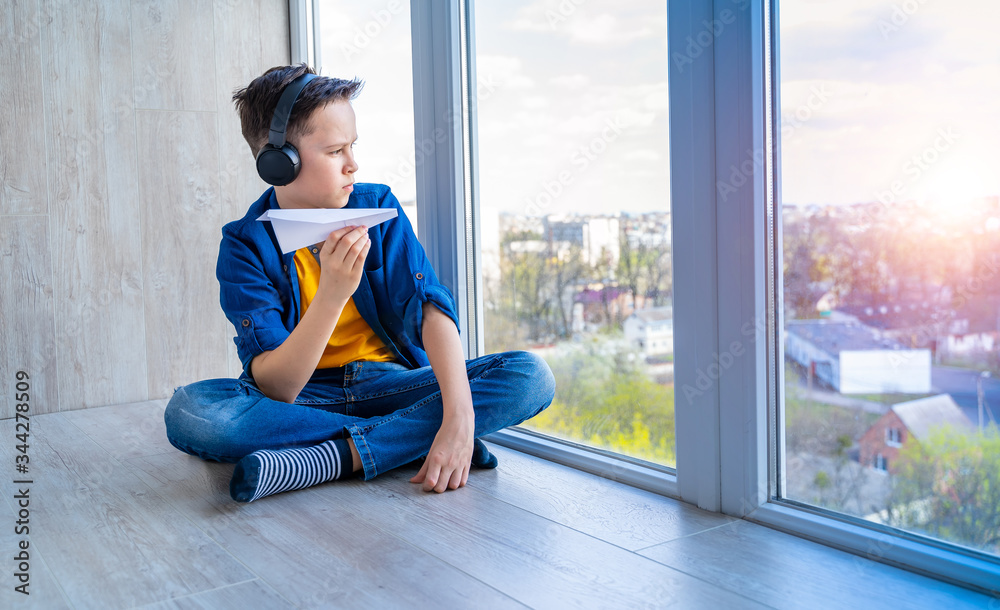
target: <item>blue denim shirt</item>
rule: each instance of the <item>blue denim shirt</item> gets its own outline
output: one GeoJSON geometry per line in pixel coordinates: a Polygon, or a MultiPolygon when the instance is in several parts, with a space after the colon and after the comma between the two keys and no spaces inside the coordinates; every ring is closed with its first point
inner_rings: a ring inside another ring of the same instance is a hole
{"type": "MultiPolygon", "coordinates": [[[[400,362],[412,368],[429,365],[421,340],[422,308],[425,302],[431,302],[458,324],[455,304],[451,292],[440,283],[396,198],[385,185],[356,183],[346,208],[396,208],[398,216],[369,229],[371,244],[363,274],[353,298],[359,313],[384,343],[394,351],[400,362]]],[[[257,222],[257,218],[267,210],[279,208],[273,188],[269,188],[250,208],[245,216],[224,226],[216,272],[221,288],[220,301],[225,314],[236,330],[235,344],[247,378],[251,377],[250,364],[253,358],[282,344],[301,318],[301,301],[293,252],[282,254],[270,222],[257,222]]]]}

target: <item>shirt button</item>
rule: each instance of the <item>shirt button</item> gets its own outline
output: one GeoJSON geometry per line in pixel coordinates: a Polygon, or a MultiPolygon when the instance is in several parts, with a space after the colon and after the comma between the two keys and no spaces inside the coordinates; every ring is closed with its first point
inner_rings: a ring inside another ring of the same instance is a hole
{"type": "Polygon", "coordinates": [[[251,324],[250,323],[249,319],[243,319],[242,321],[242,325],[243,327],[247,327],[251,324]]]}
{"type": "Polygon", "coordinates": [[[423,275],[420,271],[415,274],[415,278],[418,280],[422,280],[424,276],[423,275]]]}
{"type": "Polygon", "coordinates": [[[283,265],[283,269],[286,273],[288,271],[288,267],[287,265],[283,265]]]}

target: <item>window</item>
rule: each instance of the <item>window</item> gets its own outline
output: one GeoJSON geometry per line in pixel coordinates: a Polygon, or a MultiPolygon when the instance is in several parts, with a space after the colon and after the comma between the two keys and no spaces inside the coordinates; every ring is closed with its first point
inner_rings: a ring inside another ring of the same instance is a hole
{"type": "Polygon", "coordinates": [[[318,13],[321,35],[321,74],[346,79],[357,77],[366,81],[361,94],[351,103],[356,108],[358,136],[355,153],[359,168],[355,180],[388,184],[400,202],[415,231],[419,225],[416,216],[416,165],[423,161],[424,153],[418,153],[414,143],[414,127],[410,3],[400,0],[379,4],[360,3],[341,0],[320,0],[318,13]]]}
{"type": "Polygon", "coordinates": [[[996,494],[983,492],[1000,484],[1000,437],[996,425],[1000,388],[989,375],[1000,372],[996,343],[1000,336],[1000,165],[1000,111],[1000,46],[989,25],[1000,13],[995,2],[968,0],[949,2],[815,2],[788,0],[781,3],[780,106],[781,165],[777,214],[783,235],[784,385],[784,486],[781,497],[996,556],[1000,551],[1000,508],[996,494]],[[876,474],[858,459],[862,437],[890,412],[908,428],[906,446],[898,423],[884,429],[885,452],[874,456],[876,474]],[[811,362],[822,357],[829,361],[831,373],[822,388],[809,387],[811,362]],[[818,472],[828,475],[820,489],[818,472]]]}
{"type": "MultiPolygon", "coordinates": [[[[808,129],[815,131],[809,152],[817,158],[830,156],[834,123],[820,111],[839,107],[831,96],[825,107],[802,64],[820,60],[845,39],[843,23],[831,29],[827,13],[858,7],[860,16],[876,14],[871,2],[825,3],[785,1],[779,31],[778,0],[689,0],[669,4],[672,218],[674,226],[674,291],[677,406],[677,489],[679,497],[708,509],[742,517],[876,559],[990,590],[1000,579],[1000,561],[995,554],[943,542],[911,529],[894,527],[829,508],[843,489],[833,489],[827,468],[855,469],[858,439],[830,425],[887,416],[888,406],[862,403],[872,397],[843,391],[877,380],[885,368],[926,367],[927,362],[894,351],[891,336],[868,333],[884,353],[858,355],[845,334],[828,350],[807,351],[810,327],[791,330],[798,320],[795,307],[787,307],[791,273],[799,270],[783,253],[795,252],[786,221],[789,173],[802,168],[804,156],[791,154],[789,141],[805,142],[808,129]],[[789,25],[811,23],[813,30],[796,38],[802,45],[790,53],[784,36],[789,25]],[[838,407],[863,406],[838,420],[821,401],[838,407]],[[788,362],[797,337],[801,362],[788,362]],[[797,91],[784,83],[804,78],[797,91]]],[[[869,75],[880,54],[878,49],[858,43],[850,56],[831,63],[840,68],[838,84],[869,75]]],[[[826,179],[844,189],[856,181],[831,160],[826,166],[811,168],[797,179],[801,184],[826,179]]],[[[961,46],[986,35],[938,34],[924,38],[961,46]]],[[[919,105],[916,93],[881,115],[886,122],[919,105]]],[[[910,76],[905,69],[866,85],[865,92],[910,76]]],[[[902,7],[925,3],[878,3],[890,24],[902,7]]],[[[847,98],[839,109],[848,111],[880,98],[847,98]]],[[[985,3],[973,8],[943,8],[964,17],[986,11],[985,3]]],[[[926,391],[903,384],[884,388],[888,394],[926,391]]],[[[883,449],[884,466],[899,470],[899,459],[883,449]]],[[[1000,78],[966,80],[995,88],[1000,78]]],[[[808,274],[801,274],[810,290],[823,288],[808,274]]],[[[999,122],[993,119],[977,126],[990,134],[999,122]]],[[[854,131],[861,151],[866,146],[863,129],[854,131]]],[[[841,276],[861,275],[872,270],[848,269],[841,276]]],[[[983,403],[984,421],[989,422],[988,395],[983,403]]],[[[907,445],[913,446],[912,427],[907,422],[907,445]]],[[[829,259],[823,259],[816,270],[829,270],[829,259]]],[[[825,246],[818,236],[806,246],[825,246]]],[[[995,64],[978,69],[995,75],[995,64]]],[[[884,443],[881,429],[873,441],[884,443]]],[[[826,305],[822,290],[816,303],[826,305]]],[[[972,53],[970,58],[996,56],[972,53]]],[[[996,98],[995,90],[981,99],[996,98]]]]}
{"type": "Polygon", "coordinates": [[[529,429],[663,465],[675,465],[672,344],[666,332],[651,325],[670,321],[672,288],[669,191],[665,36],[666,4],[639,2],[628,8],[609,0],[583,3],[519,0],[511,2],[477,2],[475,35],[478,88],[479,183],[481,207],[482,273],[486,352],[525,348],[547,359],[557,379],[557,397],[550,408],[524,425],[529,429]]]}
{"type": "MultiPolygon", "coordinates": [[[[858,439],[844,432],[845,425],[872,431],[867,419],[890,418],[908,447],[888,447],[883,424],[868,436],[866,465],[885,467],[879,478],[893,481],[906,454],[924,432],[941,435],[940,427],[918,425],[928,409],[953,413],[949,400],[990,440],[996,386],[984,365],[970,396],[960,393],[946,400],[936,395],[940,370],[970,367],[959,358],[996,350],[996,336],[976,330],[971,317],[951,320],[947,337],[929,340],[930,360],[904,351],[916,338],[851,326],[830,350],[820,350],[808,324],[834,321],[837,306],[821,275],[831,269],[847,279],[878,278],[891,292],[918,290],[910,271],[928,268],[925,280],[938,280],[971,265],[988,273],[957,297],[986,304],[992,269],[982,247],[999,223],[986,218],[979,230],[954,233],[952,224],[970,215],[963,209],[936,222],[944,238],[915,242],[912,268],[905,274],[878,262],[865,268],[832,264],[851,259],[842,250],[813,267],[794,257],[831,247],[818,230],[806,241],[798,231],[816,225],[799,222],[825,207],[840,205],[832,196],[869,179],[846,171],[836,137],[850,113],[886,107],[885,89],[906,83],[910,94],[881,112],[875,129],[852,125],[857,155],[879,170],[871,151],[906,138],[882,137],[902,122],[919,132],[916,110],[931,118],[936,95],[920,88],[944,78],[972,111],[949,114],[969,121],[996,99],[994,54],[965,50],[994,40],[977,29],[997,20],[984,15],[993,5],[949,4],[924,13],[931,3],[821,3],[786,0],[779,32],[776,0],[686,0],[667,4],[670,133],[670,232],[670,310],[661,336],[656,323],[629,315],[622,323],[622,339],[651,349],[661,340],[670,350],[647,364],[668,364],[675,389],[675,472],[601,450],[601,440],[568,444],[534,432],[505,432],[490,439],[679,498],[707,509],[745,518],[876,559],[987,590],[1000,580],[998,556],[934,533],[863,518],[836,504],[835,472],[803,476],[797,457],[850,471],[858,465],[858,439]],[[945,53],[915,82],[912,64],[875,79],[879,62],[918,61],[927,42],[959,50],[960,61],[945,53]],[[860,37],[852,55],[825,61],[859,22],[887,33],[886,47],[860,37]],[[833,183],[830,201],[788,207],[799,185],[833,183]],[[935,365],[933,391],[914,384],[912,374],[886,378],[887,368],[919,372],[935,365]],[[828,67],[839,68],[836,81],[848,95],[827,95],[821,86],[828,67]],[[984,16],[958,23],[940,15],[949,12],[984,16]],[[951,267],[943,274],[922,263],[935,259],[951,267]],[[830,30],[801,28],[820,21],[836,25],[830,30]],[[811,161],[826,155],[831,162],[824,168],[811,161]],[[817,486],[826,486],[826,498],[815,499],[817,486]],[[817,314],[805,317],[812,297],[817,314]],[[952,247],[968,248],[957,258],[952,247]]],[[[531,348],[525,329],[533,320],[515,317],[509,303],[525,307],[531,274],[502,285],[510,315],[500,320],[489,279],[502,273],[498,229],[501,205],[519,205],[503,195],[523,189],[520,170],[535,181],[533,207],[507,245],[516,256],[547,253],[548,241],[582,242],[590,226],[573,217],[546,224],[545,215],[569,190],[544,165],[560,159],[559,144],[541,128],[514,151],[487,145],[496,126],[519,127],[504,117],[533,109],[546,118],[557,100],[543,77],[548,66],[581,64],[581,43],[617,31],[616,44],[638,45],[643,25],[628,29],[630,13],[618,4],[540,2],[532,13],[519,5],[499,13],[495,3],[413,2],[414,129],[417,142],[444,130],[446,140],[414,165],[422,210],[425,247],[439,274],[460,295],[460,318],[470,355],[503,340],[531,348]],[[504,97],[500,74],[532,92],[504,97]],[[509,161],[523,151],[525,158],[542,161],[522,167],[509,161]],[[498,47],[506,34],[520,44],[498,47]],[[565,12],[585,18],[569,25],[565,12]],[[492,65],[478,58],[506,56],[492,65]],[[506,174],[487,178],[499,166],[506,174]],[[507,323],[507,336],[494,330],[507,323]]],[[[981,468],[976,458],[998,454],[985,444],[962,454],[946,476],[928,467],[940,489],[961,490],[955,483],[981,468]]],[[[614,83],[632,77],[648,56],[638,52],[606,63],[614,83]]],[[[963,134],[963,144],[996,137],[997,120],[986,120],[963,134]]],[[[896,316],[898,303],[875,303],[860,310],[865,316],[896,316]]],[[[958,174],[996,165],[988,147],[983,158],[968,158],[958,174]]],[[[888,231],[876,243],[887,250],[898,243],[888,231]]],[[[625,207],[607,213],[619,218],[619,245],[625,207]]],[[[563,76],[588,75],[592,62],[563,76]]],[[[901,195],[891,182],[877,194],[901,195]]],[[[606,143],[603,159],[613,158],[613,143],[606,143]]],[[[581,107],[607,101],[581,98],[581,107]]],[[[610,230],[593,234],[607,243],[610,230]]],[[[587,133],[578,125],[568,135],[587,133]]]]}

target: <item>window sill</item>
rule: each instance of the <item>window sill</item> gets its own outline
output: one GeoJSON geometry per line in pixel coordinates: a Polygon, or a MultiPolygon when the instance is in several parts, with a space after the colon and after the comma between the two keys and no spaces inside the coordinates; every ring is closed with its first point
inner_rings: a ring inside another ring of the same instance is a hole
{"type": "Polygon", "coordinates": [[[884,526],[862,526],[838,514],[795,503],[771,501],[763,505],[747,516],[748,520],[839,549],[859,556],[859,567],[863,558],[878,561],[962,586],[988,593],[995,591],[1000,578],[1000,562],[976,551],[964,552],[934,540],[911,535],[898,535],[881,530],[884,526]]]}
{"type": "Polygon", "coordinates": [[[571,442],[555,438],[518,427],[513,427],[485,436],[484,439],[502,446],[606,478],[617,481],[648,491],[675,498],[679,497],[675,472],[671,469],[571,442]]]}

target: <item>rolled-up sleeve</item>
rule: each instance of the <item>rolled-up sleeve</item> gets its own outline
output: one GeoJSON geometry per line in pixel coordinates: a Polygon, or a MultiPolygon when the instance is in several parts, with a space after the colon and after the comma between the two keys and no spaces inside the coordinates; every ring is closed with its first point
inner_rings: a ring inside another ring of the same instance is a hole
{"type": "Polygon", "coordinates": [[[439,281],[421,245],[417,239],[409,222],[391,191],[387,189],[380,207],[396,207],[400,216],[387,223],[383,238],[383,249],[388,282],[389,294],[393,309],[401,319],[405,334],[416,347],[423,349],[422,337],[423,305],[429,302],[448,315],[459,329],[458,317],[454,298],[450,290],[439,281]]]}
{"type": "Polygon", "coordinates": [[[284,297],[264,271],[261,258],[252,247],[232,233],[224,229],[216,272],[220,285],[220,302],[227,319],[234,325],[236,332],[234,340],[245,373],[250,377],[250,362],[260,353],[275,349],[287,339],[290,333],[285,324],[289,309],[288,298],[284,297]]]}

